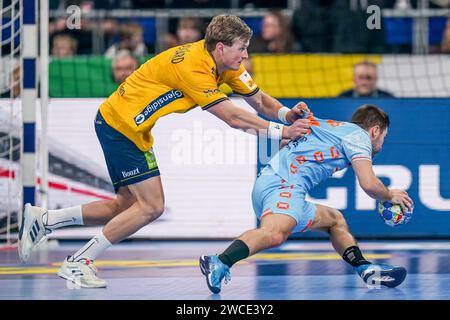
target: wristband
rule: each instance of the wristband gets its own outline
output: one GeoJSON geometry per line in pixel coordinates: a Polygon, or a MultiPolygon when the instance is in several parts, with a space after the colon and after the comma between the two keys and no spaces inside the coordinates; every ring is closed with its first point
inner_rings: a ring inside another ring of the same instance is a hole
{"type": "Polygon", "coordinates": [[[282,138],[282,134],[284,125],[270,121],[269,123],[268,132],[268,137],[271,139],[281,140],[282,138]]]}
{"type": "Polygon", "coordinates": [[[289,107],[283,107],[278,110],[278,119],[282,122],[286,124],[289,122],[286,119],[287,112],[288,113],[291,109],[287,108],[289,107]]]}

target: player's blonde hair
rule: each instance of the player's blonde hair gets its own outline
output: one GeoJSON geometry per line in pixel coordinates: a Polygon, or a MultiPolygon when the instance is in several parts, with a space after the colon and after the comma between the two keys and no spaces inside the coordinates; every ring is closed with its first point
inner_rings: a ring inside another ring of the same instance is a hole
{"type": "Polygon", "coordinates": [[[220,42],[230,47],[237,38],[245,42],[249,41],[252,36],[252,31],[246,24],[243,20],[236,16],[232,15],[219,15],[214,17],[207,27],[205,35],[205,44],[209,52],[212,52],[215,48],[217,43],[220,42]]]}

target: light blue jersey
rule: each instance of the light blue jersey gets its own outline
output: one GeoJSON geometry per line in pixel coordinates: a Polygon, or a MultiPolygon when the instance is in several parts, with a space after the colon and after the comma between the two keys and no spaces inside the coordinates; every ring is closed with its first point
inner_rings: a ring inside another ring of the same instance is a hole
{"type": "Polygon", "coordinates": [[[299,185],[306,191],[310,190],[320,183],[332,176],[333,173],[349,166],[353,160],[354,161],[363,159],[371,161],[372,157],[372,146],[370,138],[367,132],[356,124],[331,120],[324,120],[313,117],[311,113],[308,117],[311,121],[311,130],[304,138],[296,141],[291,141],[275,156],[271,160],[269,164],[273,171],[283,179],[292,184],[299,185]]]}
{"type": "Polygon", "coordinates": [[[260,221],[266,216],[274,213],[287,215],[295,219],[296,225],[292,232],[304,232],[309,230],[315,219],[316,205],[305,200],[308,191],[331,176],[335,172],[345,168],[350,165],[351,161],[363,160],[372,160],[372,145],[368,133],[353,123],[325,120],[314,118],[311,112],[308,117],[311,122],[311,130],[303,139],[289,142],[279,153],[272,158],[268,165],[261,172],[255,182],[252,194],[253,207],[257,217],[260,221]]]}

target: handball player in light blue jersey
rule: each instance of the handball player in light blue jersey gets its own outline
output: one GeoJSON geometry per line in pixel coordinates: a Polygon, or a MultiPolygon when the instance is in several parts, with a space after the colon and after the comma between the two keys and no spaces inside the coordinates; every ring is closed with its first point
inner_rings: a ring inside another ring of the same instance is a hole
{"type": "Polygon", "coordinates": [[[389,189],[376,177],[372,167],[372,157],[381,150],[390,123],[388,115],[381,109],[372,105],[363,105],[355,111],[350,122],[324,120],[314,117],[312,113],[306,114],[312,125],[307,135],[299,140],[288,142],[260,173],[255,183],[252,195],[253,207],[260,224],[259,228],[245,232],[240,236],[220,255],[201,255],[200,260],[200,269],[205,276],[208,287],[214,293],[220,292],[222,280],[230,281],[230,267],[239,261],[264,249],[279,246],[293,233],[317,230],[328,233],[334,249],[352,267],[368,286],[378,286],[395,287],[402,283],[406,276],[406,268],[372,263],[364,258],[355,239],[351,234],[342,213],[334,208],[305,201],[306,194],[313,188],[330,177],[336,172],[349,166],[353,167],[361,187],[373,199],[399,204],[404,211],[412,209],[413,202],[405,190],[389,189]]]}

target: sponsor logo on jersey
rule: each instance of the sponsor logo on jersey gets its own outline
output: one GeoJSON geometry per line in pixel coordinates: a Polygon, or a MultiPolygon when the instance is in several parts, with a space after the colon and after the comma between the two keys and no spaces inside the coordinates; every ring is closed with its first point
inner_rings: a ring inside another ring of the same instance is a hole
{"type": "Polygon", "coordinates": [[[257,88],[256,84],[253,80],[250,75],[247,71],[244,71],[239,77],[240,80],[246,85],[248,89],[253,90],[257,88]]]}
{"type": "Polygon", "coordinates": [[[174,65],[175,64],[182,62],[184,60],[184,56],[187,51],[188,53],[190,49],[192,45],[193,44],[187,44],[180,47],[176,50],[174,55],[172,56],[171,61],[174,65]]]}
{"type": "Polygon", "coordinates": [[[220,89],[216,88],[217,89],[208,89],[203,91],[203,92],[205,96],[205,97],[209,97],[214,95],[217,94],[221,93],[220,89]]]}
{"type": "Polygon", "coordinates": [[[161,95],[147,105],[134,119],[135,124],[138,126],[144,122],[152,115],[157,111],[163,107],[167,105],[176,100],[184,97],[184,95],[181,91],[177,90],[171,90],[161,95]]]}

